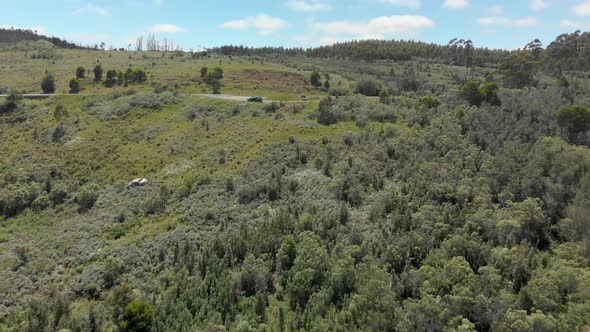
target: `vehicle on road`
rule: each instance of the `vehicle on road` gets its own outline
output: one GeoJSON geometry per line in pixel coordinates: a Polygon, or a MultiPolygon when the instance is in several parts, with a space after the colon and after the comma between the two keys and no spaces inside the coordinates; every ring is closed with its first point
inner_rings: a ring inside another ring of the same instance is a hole
{"type": "Polygon", "coordinates": [[[246,100],[249,102],[263,102],[263,98],[259,96],[253,96],[255,97],[251,97],[246,100]]]}

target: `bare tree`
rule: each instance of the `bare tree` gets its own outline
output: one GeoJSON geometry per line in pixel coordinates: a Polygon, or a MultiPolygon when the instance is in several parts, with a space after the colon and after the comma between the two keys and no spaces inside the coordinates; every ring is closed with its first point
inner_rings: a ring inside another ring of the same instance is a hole
{"type": "Polygon", "coordinates": [[[136,51],[143,51],[143,36],[139,36],[138,38],[137,36],[135,47],[136,51]]]}

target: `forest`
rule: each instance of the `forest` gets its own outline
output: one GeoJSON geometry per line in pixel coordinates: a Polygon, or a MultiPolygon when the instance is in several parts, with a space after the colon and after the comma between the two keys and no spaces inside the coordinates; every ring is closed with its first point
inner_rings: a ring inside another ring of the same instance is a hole
{"type": "Polygon", "coordinates": [[[186,52],[117,52],[57,49],[55,59],[22,58],[17,51],[0,51],[0,59],[10,59],[13,68],[3,67],[11,78],[0,111],[0,285],[0,331],[585,331],[590,329],[590,34],[576,32],[562,35],[545,47],[535,40],[516,52],[476,48],[471,41],[455,40],[444,46],[402,41],[358,41],[311,49],[220,47],[197,55],[186,52]],[[251,95],[278,89],[281,84],[289,87],[264,103],[216,99],[195,92],[244,91],[251,95]],[[51,72],[57,95],[41,100],[24,99],[20,92],[34,85],[38,89],[51,72]],[[34,84],[17,75],[21,68],[38,64],[49,67],[49,74],[39,70],[34,84]],[[144,177],[150,180],[146,186],[127,189],[128,181],[144,177]],[[100,66],[111,72],[108,79],[89,74],[100,66]],[[75,93],[63,84],[73,77],[79,82],[75,93]]]}

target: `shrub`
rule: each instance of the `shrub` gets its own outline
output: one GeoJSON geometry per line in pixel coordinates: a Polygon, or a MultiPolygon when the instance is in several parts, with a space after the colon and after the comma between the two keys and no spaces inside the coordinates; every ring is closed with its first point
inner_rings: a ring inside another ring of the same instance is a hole
{"type": "Polygon", "coordinates": [[[51,94],[55,92],[56,89],[55,84],[55,79],[53,75],[49,73],[47,73],[41,82],[41,86],[43,93],[47,94],[51,94]]]}
{"type": "Polygon", "coordinates": [[[483,101],[484,101],[491,105],[496,106],[500,106],[501,102],[497,94],[499,90],[499,89],[498,85],[494,82],[489,82],[482,84],[479,88],[479,92],[483,101]]]}
{"type": "Polygon", "coordinates": [[[270,103],[269,103],[264,106],[266,114],[267,113],[274,113],[278,110],[280,109],[280,105],[278,103],[274,102],[270,103]]]}
{"type": "Polygon", "coordinates": [[[13,110],[17,108],[18,104],[22,101],[23,97],[21,92],[17,91],[18,90],[11,89],[8,94],[4,102],[0,107],[0,113],[8,112],[12,112],[13,110]]]}
{"type": "Polygon", "coordinates": [[[480,92],[479,87],[479,82],[475,80],[472,80],[462,85],[460,89],[462,97],[469,102],[470,105],[475,106],[480,106],[483,98],[480,92]]]}
{"type": "Polygon", "coordinates": [[[125,73],[124,76],[126,85],[127,84],[139,84],[143,83],[147,81],[147,75],[144,71],[140,69],[136,69],[128,68],[125,73]]]}
{"type": "Polygon", "coordinates": [[[329,96],[320,101],[318,111],[318,123],[325,125],[329,125],[337,123],[338,119],[337,116],[332,109],[333,102],[332,98],[329,96]]]}
{"type": "Polygon", "coordinates": [[[72,78],[69,83],[70,91],[68,91],[72,94],[75,94],[79,92],[80,90],[80,83],[78,79],[79,78],[72,78]]]}
{"type": "Polygon", "coordinates": [[[420,99],[419,104],[421,104],[430,109],[438,107],[441,103],[439,99],[435,97],[431,96],[425,96],[420,99]]]}
{"type": "Polygon", "coordinates": [[[362,94],[366,96],[378,96],[382,88],[382,83],[371,77],[363,77],[356,82],[355,92],[362,94]]]}
{"type": "Polygon", "coordinates": [[[319,72],[315,70],[311,72],[310,79],[312,86],[316,87],[320,87],[322,85],[321,82],[321,76],[319,72]]]}
{"type": "Polygon", "coordinates": [[[109,69],[111,70],[108,70],[106,75],[106,79],[104,82],[105,86],[110,87],[114,86],[117,83],[118,75],[117,71],[113,69],[109,69]]]}
{"type": "Polygon", "coordinates": [[[208,68],[205,66],[203,66],[200,70],[200,76],[201,78],[205,78],[206,74],[207,76],[208,68]]]}
{"type": "Polygon", "coordinates": [[[151,304],[144,300],[140,299],[136,299],[127,304],[123,313],[121,321],[119,323],[119,327],[122,332],[147,332],[151,331],[155,315],[151,304]]]}
{"type": "Polygon", "coordinates": [[[76,78],[80,79],[85,78],[85,68],[81,66],[78,66],[76,70],[76,78]]]}
{"type": "Polygon", "coordinates": [[[590,127],[590,110],[581,106],[573,105],[571,106],[563,107],[557,114],[557,121],[560,127],[567,132],[569,141],[572,143],[577,143],[577,136],[581,133],[587,131],[590,127]]]}
{"type": "Polygon", "coordinates": [[[83,186],[76,196],[76,201],[79,207],[79,211],[86,211],[92,208],[99,197],[99,193],[100,187],[96,184],[93,183],[83,186]]]}
{"type": "Polygon", "coordinates": [[[65,135],[65,130],[63,127],[63,125],[58,125],[54,130],[52,134],[52,141],[56,143],[60,142],[61,140],[65,135]]]}
{"type": "Polygon", "coordinates": [[[93,71],[94,75],[94,81],[97,82],[101,81],[102,80],[103,70],[101,65],[100,64],[95,66],[93,71]]]}

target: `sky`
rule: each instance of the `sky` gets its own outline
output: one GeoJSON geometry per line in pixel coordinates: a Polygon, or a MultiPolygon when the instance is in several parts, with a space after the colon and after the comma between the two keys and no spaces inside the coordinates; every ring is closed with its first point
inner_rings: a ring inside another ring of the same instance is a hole
{"type": "Polygon", "coordinates": [[[547,45],[560,34],[577,30],[590,30],[590,0],[337,0],[250,0],[246,1],[224,0],[42,0],[0,0],[0,27],[30,28],[45,34],[84,44],[104,43],[108,46],[124,47],[135,43],[136,38],[153,33],[159,38],[172,39],[185,50],[193,50],[222,45],[313,47],[348,40],[379,39],[404,39],[446,44],[453,38],[471,39],[477,47],[516,49],[537,38],[547,45]]]}

